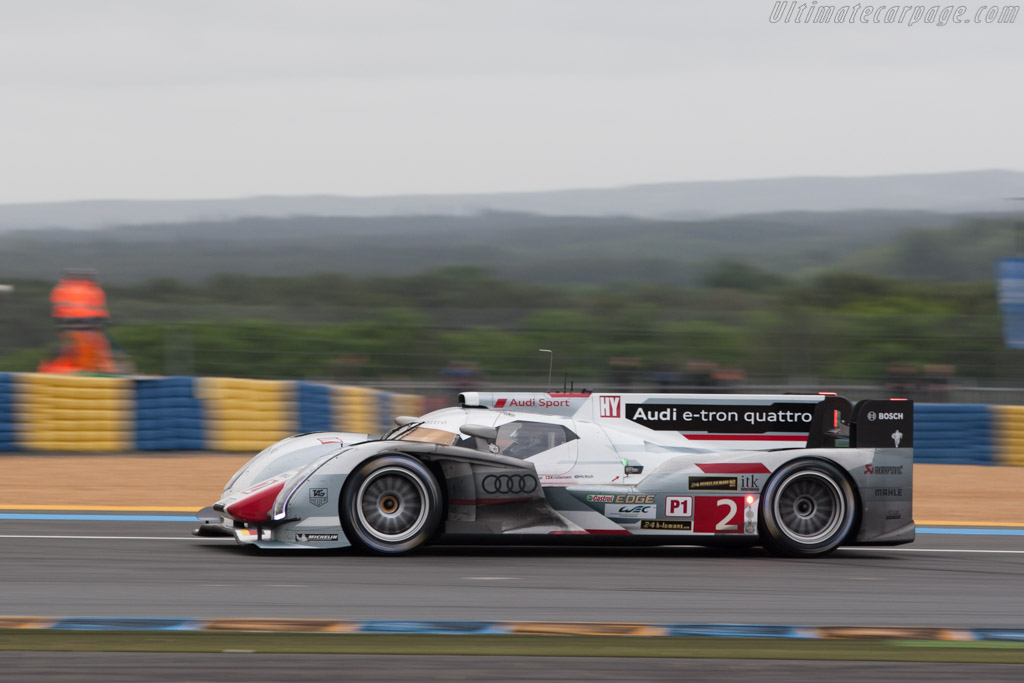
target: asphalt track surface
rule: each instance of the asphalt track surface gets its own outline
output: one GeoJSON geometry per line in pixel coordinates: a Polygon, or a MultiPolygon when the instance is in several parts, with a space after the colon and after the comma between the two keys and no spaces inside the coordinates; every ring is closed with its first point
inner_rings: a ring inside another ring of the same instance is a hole
{"type": "Polygon", "coordinates": [[[265,552],[237,546],[231,539],[191,537],[192,523],[183,521],[89,521],[12,519],[0,517],[0,614],[21,616],[214,618],[247,617],[347,619],[586,621],[692,623],[785,624],[815,626],[919,626],[981,628],[1024,627],[1024,535],[922,534],[913,545],[890,548],[843,549],[825,558],[805,560],[770,558],[759,549],[731,550],[684,547],[638,548],[433,547],[409,557],[369,557],[347,551],[265,552]]]}
{"type": "Polygon", "coordinates": [[[359,681],[558,681],[575,680],[598,681],[716,681],[727,683],[814,681],[863,681],[903,683],[910,681],[1018,681],[1022,667],[1015,665],[982,664],[878,662],[664,659],[554,657],[356,655],[300,655],[93,653],[54,652],[42,653],[0,652],[0,667],[7,681],[58,681],[98,683],[188,681],[300,682],[334,680],[359,681]]]}

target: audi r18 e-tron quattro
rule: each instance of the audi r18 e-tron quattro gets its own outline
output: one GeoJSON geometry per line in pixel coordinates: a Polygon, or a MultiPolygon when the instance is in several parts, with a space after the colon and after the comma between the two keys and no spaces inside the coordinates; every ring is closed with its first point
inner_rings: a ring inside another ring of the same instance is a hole
{"type": "Polygon", "coordinates": [[[903,544],[916,537],[912,515],[913,405],[908,400],[862,400],[855,405],[836,395],[760,395],[468,392],[459,396],[459,405],[415,417],[396,417],[397,427],[381,438],[333,432],[297,435],[278,442],[257,455],[229,481],[219,502],[199,513],[207,522],[198,531],[228,531],[241,543],[276,549],[355,547],[375,553],[400,554],[430,543],[461,542],[497,543],[581,542],[659,544],[760,544],[773,553],[791,556],[819,556],[845,544],[903,544]]]}

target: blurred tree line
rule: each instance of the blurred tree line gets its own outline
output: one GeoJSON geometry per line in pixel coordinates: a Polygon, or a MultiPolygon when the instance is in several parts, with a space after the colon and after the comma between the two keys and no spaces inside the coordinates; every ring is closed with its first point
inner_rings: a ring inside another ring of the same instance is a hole
{"type": "MultiPolygon", "coordinates": [[[[993,283],[889,278],[843,272],[828,272],[797,278],[766,271],[742,261],[723,261],[708,270],[696,287],[646,283],[599,285],[538,284],[502,278],[478,267],[451,266],[411,276],[355,278],[333,273],[298,277],[217,276],[195,285],[169,279],[106,286],[113,324],[109,331],[113,342],[131,355],[140,373],[363,381],[467,379],[467,375],[494,382],[546,381],[547,361],[537,349],[553,349],[559,385],[564,372],[579,383],[621,382],[623,369],[634,376],[683,378],[694,363],[734,369],[752,382],[788,380],[878,382],[892,365],[954,365],[959,376],[991,384],[1015,380],[1016,357],[1003,346],[993,283]]],[[[49,318],[49,281],[12,281],[16,291],[0,298],[0,371],[29,371],[56,349],[56,332],[49,318]]]]}

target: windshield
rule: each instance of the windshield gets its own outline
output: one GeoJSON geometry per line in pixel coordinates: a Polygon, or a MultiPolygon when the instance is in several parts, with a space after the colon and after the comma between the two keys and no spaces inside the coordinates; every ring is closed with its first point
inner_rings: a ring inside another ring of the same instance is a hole
{"type": "Polygon", "coordinates": [[[405,431],[392,434],[389,438],[393,440],[411,441],[437,444],[447,446],[453,445],[460,437],[456,434],[447,431],[419,426],[417,425],[405,431]]]}

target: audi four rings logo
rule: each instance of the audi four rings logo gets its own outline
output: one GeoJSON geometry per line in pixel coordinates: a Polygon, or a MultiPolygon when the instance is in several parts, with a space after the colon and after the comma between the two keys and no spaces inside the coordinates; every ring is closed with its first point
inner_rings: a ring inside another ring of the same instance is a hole
{"type": "Polygon", "coordinates": [[[531,475],[486,475],[482,481],[481,485],[485,493],[496,494],[531,493],[536,490],[538,484],[536,478],[531,475]]]}

